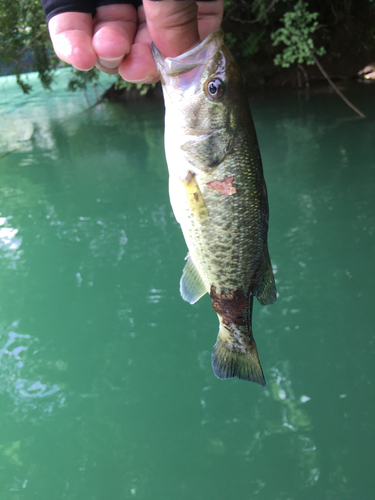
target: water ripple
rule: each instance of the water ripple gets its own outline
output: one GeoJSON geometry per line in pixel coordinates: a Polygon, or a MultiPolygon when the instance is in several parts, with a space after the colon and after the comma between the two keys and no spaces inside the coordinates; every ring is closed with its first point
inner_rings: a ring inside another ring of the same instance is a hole
{"type": "Polygon", "coordinates": [[[23,414],[35,409],[39,410],[41,414],[45,415],[52,414],[56,406],[60,408],[65,405],[65,395],[62,390],[62,386],[57,383],[46,381],[44,376],[38,373],[41,365],[41,361],[37,356],[39,349],[35,348],[39,341],[37,338],[33,338],[29,335],[14,332],[19,323],[14,322],[9,329],[2,329],[0,326],[0,361],[1,365],[0,380],[0,394],[7,394],[11,399],[13,403],[13,408],[10,412],[13,414],[19,411],[23,414]]]}

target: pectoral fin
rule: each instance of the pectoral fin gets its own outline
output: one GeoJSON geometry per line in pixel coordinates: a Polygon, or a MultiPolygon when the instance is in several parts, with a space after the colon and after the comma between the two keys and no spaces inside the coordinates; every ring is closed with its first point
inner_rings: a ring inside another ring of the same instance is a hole
{"type": "Polygon", "coordinates": [[[190,210],[192,211],[195,216],[202,220],[208,216],[208,211],[194,173],[189,171],[187,176],[181,180],[184,186],[190,210]]]}
{"type": "Polygon", "coordinates": [[[189,162],[193,164],[196,167],[204,171],[209,171],[221,163],[230,150],[230,141],[227,129],[223,128],[215,131],[210,134],[201,136],[197,136],[197,138],[189,141],[182,145],[181,149],[189,153],[188,158],[189,162]]]}
{"type": "Polygon", "coordinates": [[[180,282],[180,293],[183,299],[191,304],[193,304],[199,300],[207,291],[202,279],[198,271],[189,254],[188,254],[186,259],[187,261],[185,266],[183,272],[180,282]]]}

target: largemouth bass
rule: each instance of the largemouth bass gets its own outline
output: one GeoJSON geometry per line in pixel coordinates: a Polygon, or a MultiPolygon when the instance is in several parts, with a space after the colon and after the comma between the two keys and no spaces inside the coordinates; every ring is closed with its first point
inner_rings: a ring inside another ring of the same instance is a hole
{"type": "Polygon", "coordinates": [[[153,44],[152,51],[161,79],[166,110],[165,119],[165,149],[169,173],[169,193],[174,214],[182,229],[189,251],[180,283],[181,297],[192,304],[208,292],[220,323],[218,337],[212,353],[212,365],[215,375],[221,379],[236,377],[266,386],[251,325],[254,295],[262,305],[271,304],[276,301],[276,288],[267,245],[268,217],[268,201],[259,148],[247,98],[238,67],[223,42],[223,32],[219,30],[213,33],[199,45],[188,52],[175,58],[164,58],[153,44]]]}

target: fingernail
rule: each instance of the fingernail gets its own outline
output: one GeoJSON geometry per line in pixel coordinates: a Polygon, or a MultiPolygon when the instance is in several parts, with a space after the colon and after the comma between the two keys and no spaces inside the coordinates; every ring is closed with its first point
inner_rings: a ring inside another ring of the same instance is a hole
{"type": "Polygon", "coordinates": [[[138,80],[131,80],[131,83],[138,84],[146,83],[147,84],[152,83],[152,80],[155,78],[151,76],[147,76],[146,78],[138,80]]]}
{"type": "Polygon", "coordinates": [[[102,66],[103,66],[109,69],[113,69],[118,67],[119,66],[123,59],[123,57],[111,58],[100,58],[99,56],[98,61],[102,66]]]}

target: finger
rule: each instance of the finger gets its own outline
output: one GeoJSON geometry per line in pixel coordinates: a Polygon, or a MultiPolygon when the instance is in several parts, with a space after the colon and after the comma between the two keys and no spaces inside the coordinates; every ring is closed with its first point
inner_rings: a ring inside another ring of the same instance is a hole
{"type": "Polygon", "coordinates": [[[197,5],[195,0],[165,0],[159,1],[147,0],[143,0],[143,4],[148,28],[151,38],[162,54],[166,57],[175,57],[189,50],[195,46],[200,42],[197,19],[197,5]]]}
{"type": "Polygon", "coordinates": [[[222,21],[224,10],[224,0],[216,0],[207,2],[199,1],[197,2],[198,8],[198,27],[199,31],[200,39],[203,40],[211,33],[216,30],[220,28],[222,21]]]}
{"type": "Polygon", "coordinates": [[[159,75],[153,58],[150,49],[150,45],[145,43],[134,43],[128,55],[119,66],[118,71],[121,77],[130,82],[135,83],[153,83],[159,80],[159,75]]]}
{"type": "Polygon", "coordinates": [[[133,44],[128,55],[119,66],[118,71],[122,78],[133,83],[152,83],[159,80],[159,74],[150,50],[151,38],[147,25],[144,12],[144,8],[142,6],[138,8],[138,27],[133,44]]]}
{"type": "Polygon", "coordinates": [[[106,72],[117,73],[117,69],[122,60],[129,52],[135,35],[137,24],[137,15],[136,10],[131,4],[115,4],[97,7],[97,15],[94,20],[94,24],[92,45],[98,57],[97,67],[106,72]]]}
{"type": "MultiPolygon", "coordinates": [[[[211,2],[197,2],[198,6],[198,23],[200,38],[198,34],[195,20],[190,24],[191,18],[185,14],[184,20],[188,23],[183,25],[188,31],[184,35],[176,33],[169,33],[167,39],[165,37],[168,26],[176,26],[176,20],[166,18],[164,10],[160,11],[161,18],[153,25],[149,18],[146,23],[145,11],[143,7],[138,8],[138,29],[134,40],[135,44],[132,46],[128,56],[122,62],[118,70],[119,73],[125,80],[136,83],[152,83],[159,80],[159,75],[150,51],[151,37],[149,29],[151,22],[151,26],[157,27],[159,22],[162,40],[156,32],[153,39],[160,51],[160,46],[164,46],[164,56],[171,57],[185,52],[199,43],[200,39],[204,39],[213,31],[219,28],[222,21],[224,6],[224,0],[215,0],[211,2]],[[162,28],[163,22],[167,28],[162,28]]],[[[150,0],[144,0],[144,4],[149,3],[154,3],[150,0]]],[[[155,10],[151,14],[157,17],[155,10]]],[[[182,5],[182,1],[174,2],[182,5]]],[[[192,16],[190,10],[188,15],[192,16]]]]}
{"type": "Polygon", "coordinates": [[[92,18],[91,14],[75,12],[67,12],[55,16],[50,19],[48,26],[52,43],[57,56],[62,60],[80,70],[90,70],[95,64],[97,57],[92,45],[92,18]]]}

